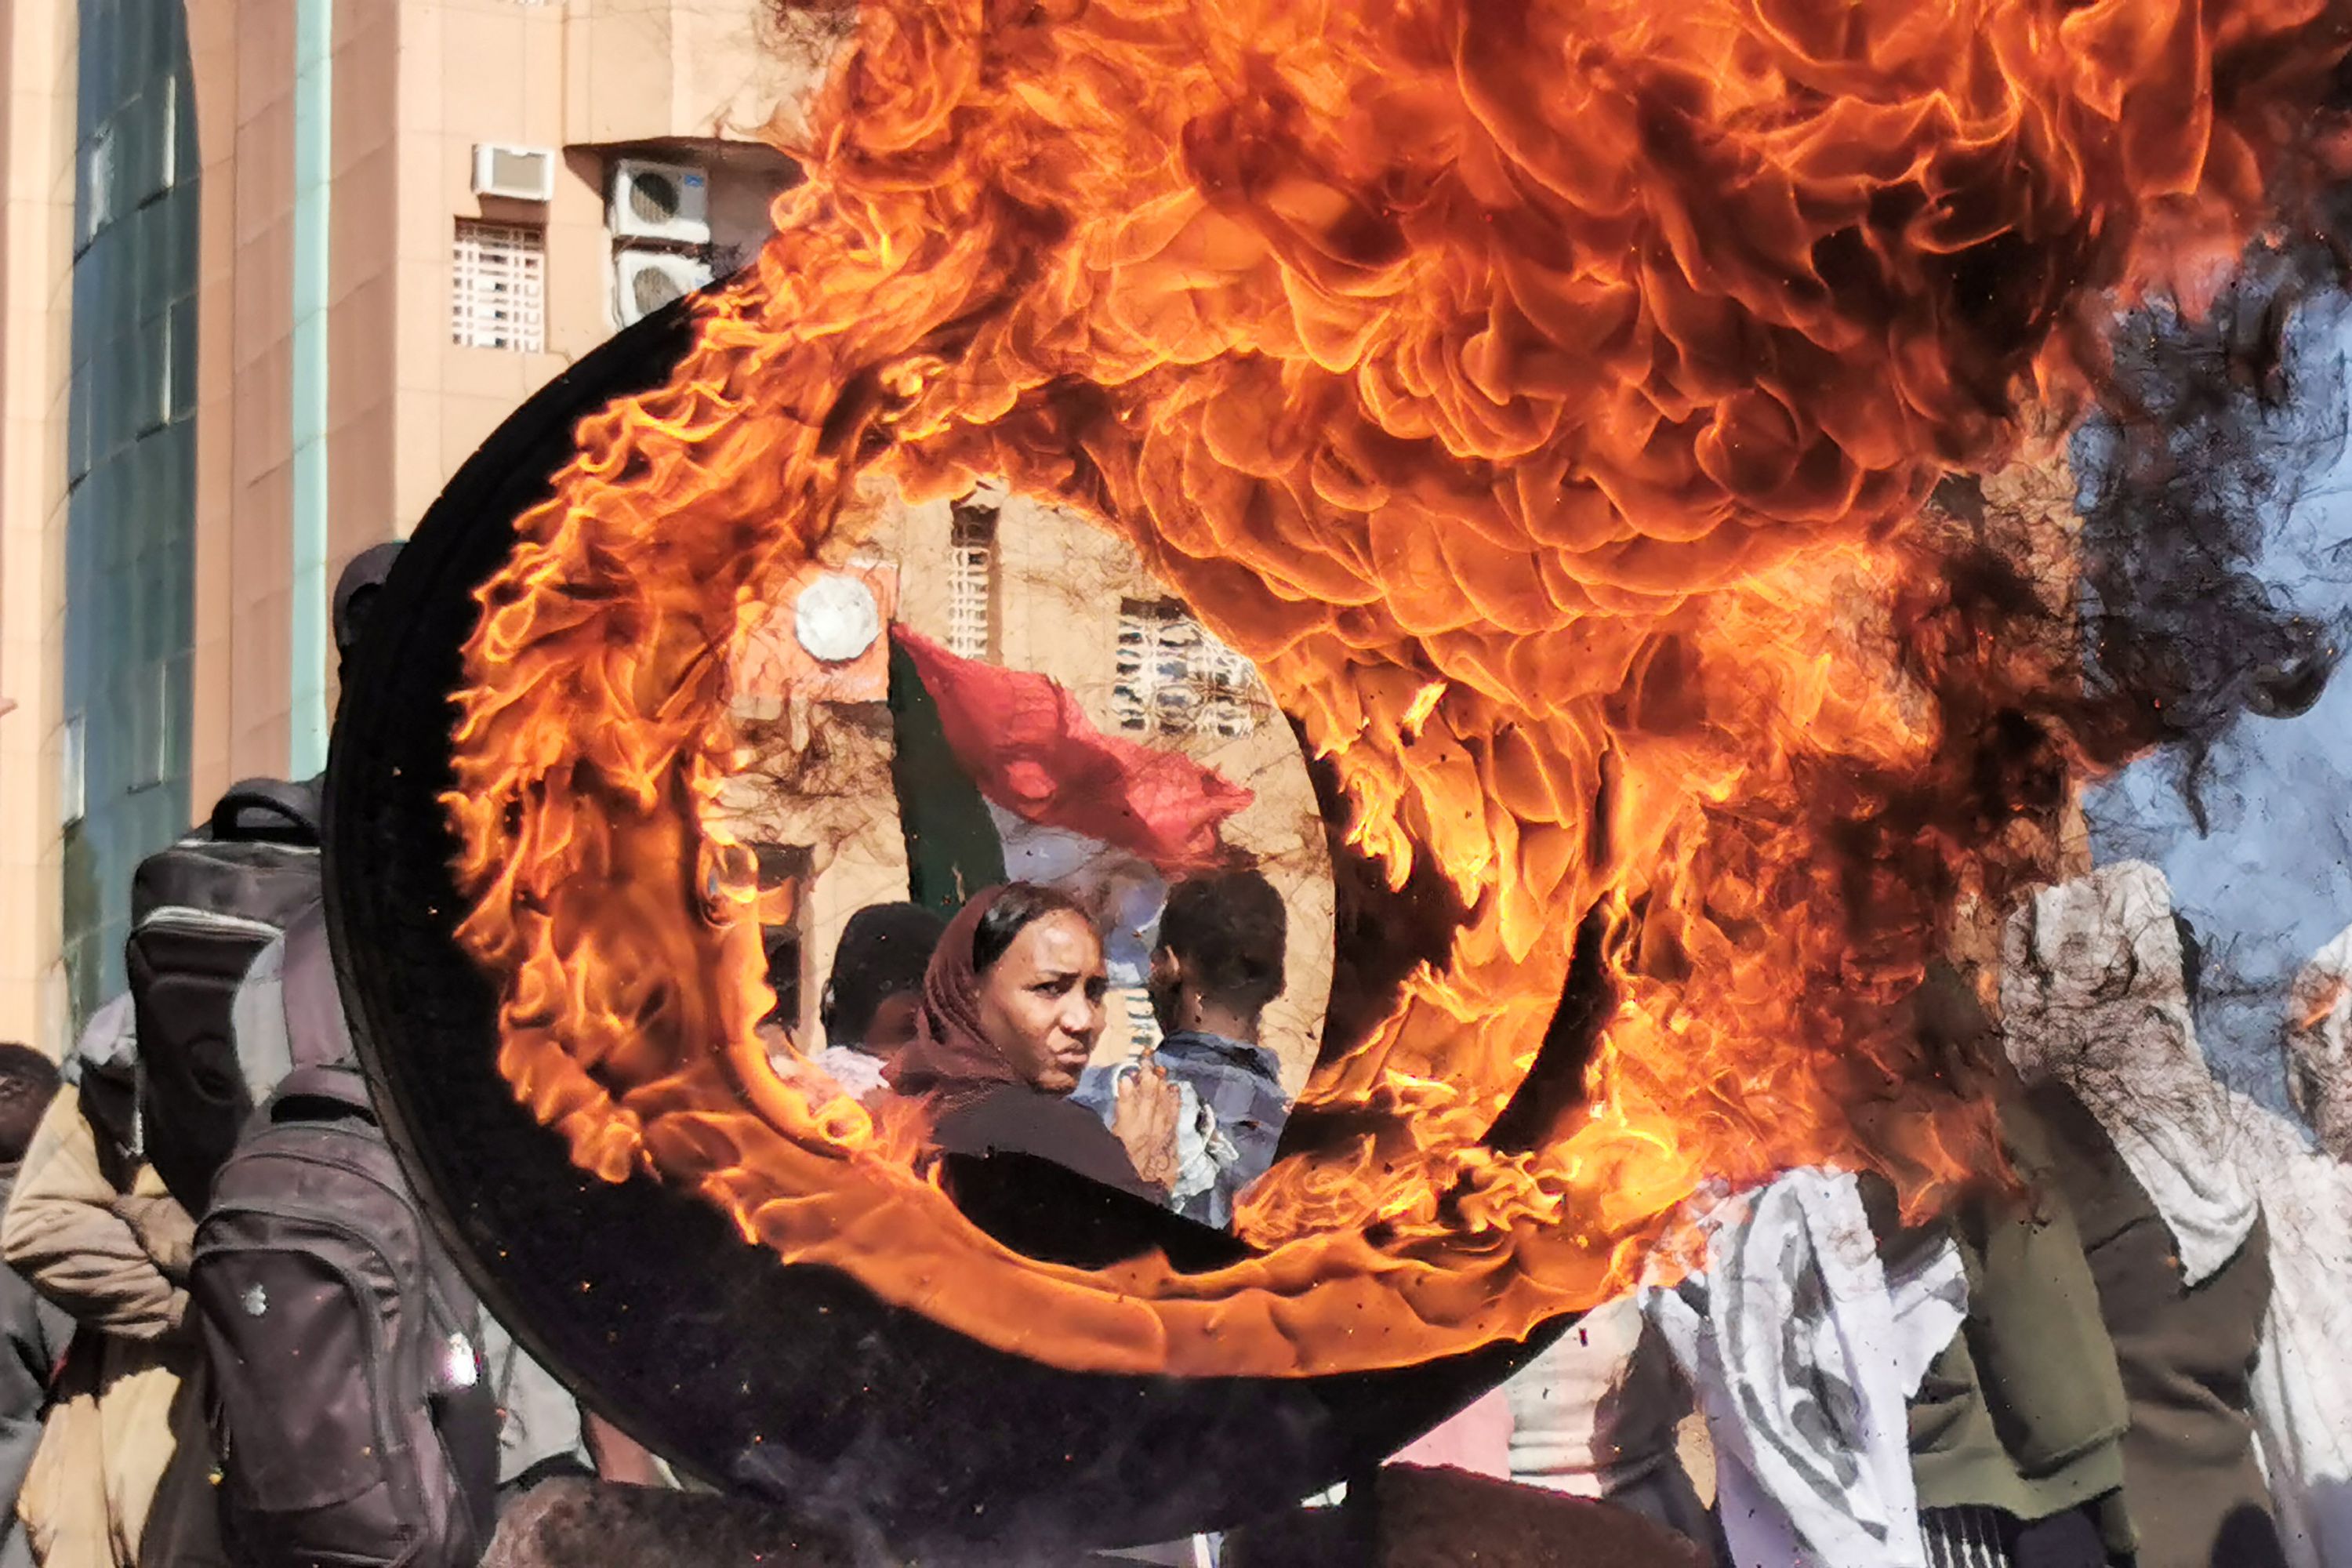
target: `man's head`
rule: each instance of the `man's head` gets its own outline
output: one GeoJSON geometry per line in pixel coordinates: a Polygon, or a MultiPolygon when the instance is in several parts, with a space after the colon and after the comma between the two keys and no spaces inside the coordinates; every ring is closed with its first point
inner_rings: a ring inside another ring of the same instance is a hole
{"type": "Polygon", "coordinates": [[[927,968],[947,923],[935,911],[909,902],[870,906],[854,912],[843,931],[821,1004],[821,1018],[828,1045],[850,1047],[886,1057],[911,1039],[927,968]]]}
{"type": "Polygon", "coordinates": [[[1171,891],[1160,924],[1149,985],[1154,1011],[1163,1031],[1198,1030],[1255,1044],[1265,1007],[1284,989],[1287,917],[1282,899],[1266,879],[1253,869],[1215,873],[1183,882],[1171,891]]]}
{"type": "Polygon", "coordinates": [[[393,540],[362,551],[346,566],[337,583],[331,605],[331,625],[341,668],[347,670],[350,659],[362,639],[373,605],[404,544],[393,540]]]}
{"type": "Polygon", "coordinates": [[[0,1164],[13,1164],[22,1160],[38,1124],[59,1087],[60,1078],[57,1065],[37,1050],[20,1043],[0,1042],[0,1164]]]}

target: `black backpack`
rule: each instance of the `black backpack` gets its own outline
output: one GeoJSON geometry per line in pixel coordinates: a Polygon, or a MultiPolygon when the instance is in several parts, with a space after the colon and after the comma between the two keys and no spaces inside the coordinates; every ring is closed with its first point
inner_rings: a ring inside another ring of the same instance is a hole
{"type": "Polygon", "coordinates": [[[254,1109],[236,1053],[231,1020],[233,998],[257,954],[321,896],[317,785],[249,779],[222,796],[205,826],[142,861],[134,874],[126,964],[136,1019],[140,1143],[169,1191],[193,1216],[203,1214],[212,1178],[254,1109]]]}
{"type": "Polygon", "coordinates": [[[471,1568],[487,1547],[493,1524],[499,1420],[480,1334],[479,1304],[434,1236],[385,1139],[349,1048],[320,920],[313,913],[287,932],[285,1002],[296,1067],[262,1106],[218,1172],[195,1242],[189,1293],[211,1373],[222,1480],[223,1533],[236,1562],[262,1568],[471,1568]]]}

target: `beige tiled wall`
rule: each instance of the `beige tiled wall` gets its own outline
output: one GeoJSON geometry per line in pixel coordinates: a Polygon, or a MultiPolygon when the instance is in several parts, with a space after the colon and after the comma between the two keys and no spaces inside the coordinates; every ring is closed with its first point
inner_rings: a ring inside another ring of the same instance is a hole
{"type": "Polygon", "coordinates": [[[193,801],[205,803],[237,777],[283,773],[288,765],[291,592],[290,387],[293,170],[293,6],[240,6],[232,0],[186,0],[201,168],[193,801]]]}
{"type": "Polygon", "coordinates": [[[744,0],[569,0],[562,142],[606,145],[719,138],[748,140],[779,110],[798,104],[808,93],[827,53],[823,47],[778,37],[765,6],[744,0]]]}
{"type": "Polygon", "coordinates": [[[0,0],[0,697],[16,705],[0,717],[0,1039],[24,1040],[60,1055],[68,1043],[59,948],[61,922],[58,838],[64,557],[64,421],[68,373],[74,138],[73,6],[69,0],[0,0]]]}
{"type": "Polygon", "coordinates": [[[455,223],[460,216],[546,224],[548,228],[549,348],[559,344],[557,303],[570,299],[588,268],[554,224],[586,208],[594,220],[594,197],[570,166],[559,172],[557,200],[547,208],[505,204],[471,194],[471,158],[478,142],[554,147],[562,144],[562,65],[567,6],[520,6],[509,0],[463,0],[440,4],[409,2],[398,6],[407,72],[418,79],[403,92],[403,166],[396,234],[400,305],[395,337],[398,466],[395,503],[401,532],[410,531],[449,476],[509,412],[569,363],[567,354],[460,347],[450,341],[450,258],[455,223]]]}
{"type": "Polygon", "coordinates": [[[399,316],[399,173],[404,150],[402,113],[404,80],[427,66],[402,51],[403,8],[379,0],[338,0],[332,42],[334,90],[331,167],[327,483],[330,575],[352,555],[400,531],[394,487],[398,465],[395,382],[383,371],[395,361],[399,316]]]}

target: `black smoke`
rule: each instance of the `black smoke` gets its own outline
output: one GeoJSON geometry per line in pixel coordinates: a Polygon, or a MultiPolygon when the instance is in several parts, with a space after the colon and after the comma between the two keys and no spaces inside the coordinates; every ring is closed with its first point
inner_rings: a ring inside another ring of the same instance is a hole
{"type": "Polygon", "coordinates": [[[2342,654],[2346,629],[2341,612],[2300,593],[2276,547],[2313,481],[2335,468],[2347,437],[2344,357],[2337,330],[2352,256],[2352,193],[2340,185],[2315,195],[2296,226],[2249,247],[2237,277],[2210,310],[2191,318],[2169,301],[2151,301],[2118,322],[2099,403],[2073,444],[2081,500],[2084,674],[2091,695],[2117,713],[2136,743],[2161,750],[2163,766],[2201,834],[2212,829],[2216,750],[2242,720],[2295,717],[2318,700],[2342,654]]]}

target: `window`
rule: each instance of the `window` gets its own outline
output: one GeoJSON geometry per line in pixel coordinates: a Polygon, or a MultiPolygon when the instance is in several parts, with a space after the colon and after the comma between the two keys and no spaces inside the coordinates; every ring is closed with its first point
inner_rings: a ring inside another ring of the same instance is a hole
{"type": "Polygon", "coordinates": [[[135,679],[131,692],[128,781],[131,790],[149,789],[163,781],[167,764],[167,709],[169,705],[169,665],[160,661],[151,665],[135,679]]]}
{"type": "Polygon", "coordinates": [[[143,366],[145,385],[142,389],[142,410],[138,421],[138,434],[143,436],[170,423],[173,405],[173,318],[168,309],[155,319],[151,330],[142,333],[142,345],[147,363],[143,366]]]}
{"type": "Polygon", "coordinates": [[[948,643],[950,651],[968,659],[990,658],[997,515],[995,510],[969,499],[954,507],[951,527],[951,566],[948,643]]]}
{"type": "Polygon", "coordinates": [[[82,190],[84,208],[80,240],[86,247],[111,218],[114,168],[114,132],[111,123],[100,128],[85,149],[82,190]]]}
{"type": "Polygon", "coordinates": [[[84,715],[78,712],[68,716],[63,728],[61,752],[61,816],[63,825],[69,826],[84,818],[86,804],[86,726],[84,715]]]}
{"type": "Polygon", "coordinates": [[[1112,710],[1121,730],[1145,734],[1234,736],[1250,732],[1256,728],[1255,672],[1248,661],[1218,640],[1176,602],[1128,599],[1121,605],[1112,710]]]}
{"type": "Polygon", "coordinates": [[[761,1022],[778,1022],[790,1032],[798,1032],[802,1024],[807,895],[813,881],[813,855],[806,847],[763,844],[752,846],[757,869],[757,908],[768,981],[778,997],[774,1007],[761,1022]]]}
{"type": "Polygon", "coordinates": [[[545,237],[542,228],[457,219],[452,264],[452,341],[459,345],[530,353],[544,351],[545,237]]]}
{"type": "Polygon", "coordinates": [[[162,188],[168,189],[173,185],[178,156],[178,92],[176,77],[167,76],[163,79],[160,111],[161,122],[159,127],[160,154],[159,182],[162,188]]]}

